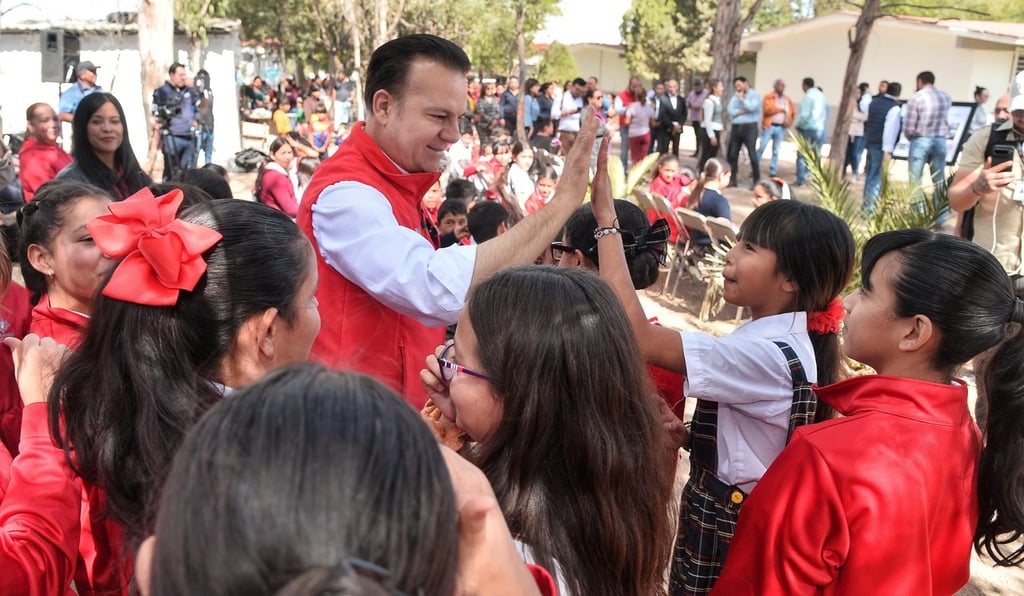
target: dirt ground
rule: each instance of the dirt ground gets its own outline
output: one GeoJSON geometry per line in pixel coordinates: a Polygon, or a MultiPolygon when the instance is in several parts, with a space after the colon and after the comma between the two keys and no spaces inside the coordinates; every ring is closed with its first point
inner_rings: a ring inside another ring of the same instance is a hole
{"type": "MultiPolygon", "coordinates": [[[[666,272],[664,269],[658,284],[639,293],[648,317],[656,316],[662,325],[688,331],[695,330],[720,335],[731,332],[736,326],[736,308],[728,305],[708,321],[700,321],[699,314],[705,287],[684,272],[674,293],[661,293],[666,272]]],[[[972,555],[971,570],[972,575],[968,584],[958,592],[958,596],[1003,595],[1024,595],[1024,568],[995,568],[990,558],[972,555]]],[[[749,163],[740,161],[740,187],[727,189],[724,193],[732,208],[734,222],[739,223],[752,211],[750,184],[749,163]]],[[[785,142],[779,163],[779,172],[785,181],[795,181],[795,147],[785,142]]],[[[696,161],[688,155],[693,153],[694,141],[691,133],[684,137],[680,153],[682,164],[696,168],[696,161]]],[[[959,376],[969,383],[969,399],[972,412],[975,395],[973,370],[968,366],[959,376]]],[[[681,458],[677,474],[677,490],[689,475],[688,460],[681,458]]],[[[813,190],[797,188],[797,197],[806,200],[813,200],[813,190]]],[[[906,178],[905,162],[897,162],[894,168],[895,176],[906,178]]],[[[853,183],[854,192],[859,194],[863,188],[862,183],[853,183]]],[[[762,162],[762,175],[767,174],[768,158],[762,162]]],[[[688,410],[692,413],[692,402],[688,410]]]]}

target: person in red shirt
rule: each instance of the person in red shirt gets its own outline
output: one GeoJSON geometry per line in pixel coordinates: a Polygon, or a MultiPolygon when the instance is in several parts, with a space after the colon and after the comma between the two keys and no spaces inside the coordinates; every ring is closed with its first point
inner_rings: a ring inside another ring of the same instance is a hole
{"type": "Polygon", "coordinates": [[[298,208],[298,201],[292,180],[295,155],[293,147],[286,136],[280,136],[271,143],[269,148],[270,160],[264,163],[258,173],[255,185],[255,194],[260,203],[282,211],[290,217],[295,218],[298,208]]]}
{"type": "Polygon", "coordinates": [[[34,103],[26,110],[27,130],[27,137],[19,152],[19,176],[25,201],[32,201],[40,185],[48,181],[53,180],[60,171],[72,162],[72,156],[63,150],[57,143],[60,130],[60,124],[56,114],[52,107],[45,103],[34,103]]]}
{"type": "Polygon", "coordinates": [[[94,243],[86,225],[96,217],[106,214],[111,198],[97,187],[73,181],[59,180],[43,184],[34,201],[25,206],[19,214],[21,233],[20,261],[22,265],[22,274],[34,305],[30,331],[42,337],[52,337],[58,342],[74,349],[94,307],[95,296],[112,263],[94,243]]]}

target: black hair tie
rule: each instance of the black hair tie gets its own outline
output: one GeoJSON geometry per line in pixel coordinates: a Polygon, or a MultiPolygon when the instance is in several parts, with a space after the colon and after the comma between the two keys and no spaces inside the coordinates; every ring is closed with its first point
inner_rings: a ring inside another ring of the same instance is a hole
{"type": "Polygon", "coordinates": [[[1014,298],[1014,305],[1013,310],[1011,314],[1011,322],[1024,323],[1024,301],[1020,298],[1014,298]]]}

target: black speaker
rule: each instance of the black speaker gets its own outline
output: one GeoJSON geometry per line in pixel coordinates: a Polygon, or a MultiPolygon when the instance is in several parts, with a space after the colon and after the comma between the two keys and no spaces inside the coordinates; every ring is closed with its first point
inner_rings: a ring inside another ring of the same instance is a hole
{"type": "Polygon", "coordinates": [[[59,29],[49,29],[41,32],[41,80],[45,82],[72,82],[77,78],[76,68],[80,59],[80,43],[76,34],[59,29]]]}

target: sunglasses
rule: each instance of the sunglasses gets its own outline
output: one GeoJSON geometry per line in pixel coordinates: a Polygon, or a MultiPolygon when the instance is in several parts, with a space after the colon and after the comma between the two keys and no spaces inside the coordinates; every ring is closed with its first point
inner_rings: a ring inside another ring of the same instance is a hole
{"type": "Polygon", "coordinates": [[[450,384],[457,373],[462,373],[490,381],[492,380],[489,376],[457,364],[451,360],[450,356],[454,347],[454,343],[449,343],[442,352],[438,360],[440,367],[441,378],[446,384],[450,384]]]}

